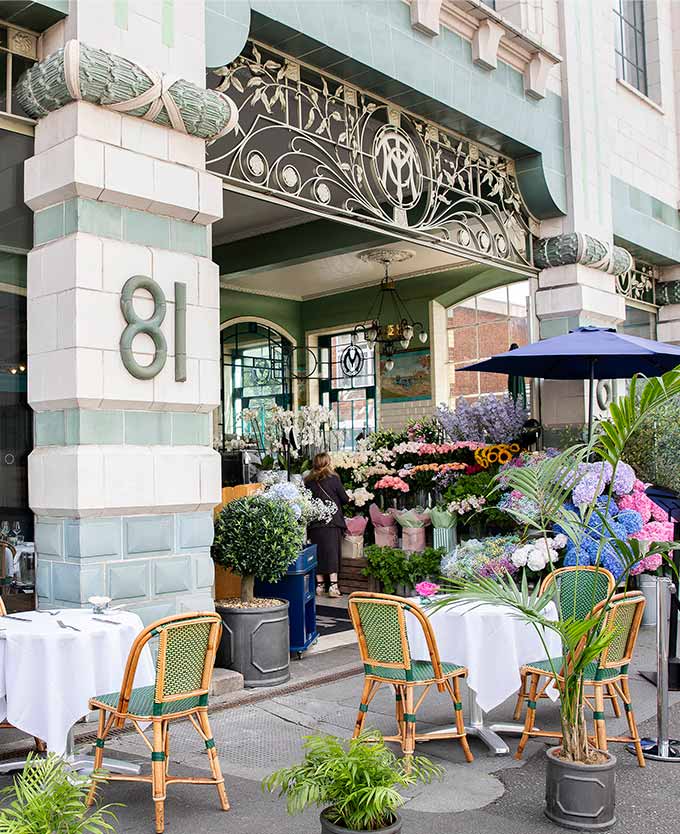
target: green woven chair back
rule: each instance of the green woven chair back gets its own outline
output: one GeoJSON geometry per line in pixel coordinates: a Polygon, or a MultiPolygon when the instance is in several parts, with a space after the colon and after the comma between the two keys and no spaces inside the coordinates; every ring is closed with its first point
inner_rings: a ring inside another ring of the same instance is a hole
{"type": "Polygon", "coordinates": [[[602,570],[595,571],[574,567],[556,574],[554,581],[557,588],[555,599],[556,603],[563,618],[573,617],[579,620],[585,620],[596,605],[606,599],[610,592],[610,572],[602,570]]]}
{"type": "Polygon", "coordinates": [[[169,621],[155,629],[159,639],[159,649],[156,666],[156,700],[175,700],[183,696],[193,695],[208,690],[204,684],[207,664],[213,664],[213,654],[210,650],[211,646],[211,633],[216,627],[215,617],[198,615],[190,620],[169,621]]]}
{"type": "Polygon", "coordinates": [[[611,606],[603,626],[603,630],[612,630],[614,635],[611,641],[601,654],[598,664],[599,669],[608,669],[628,665],[633,653],[645,602],[643,597],[636,595],[616,602],[611,606]]]}
{"type": "MultiPolygon", "coordinates": [[[[403,607],[396,602],[384,600],[354,600],[350,603],[355,606],[364,639],[366,656],[361,659],[367,664],[382,666],[387,665],[392,666],[396,665],[402,668],[410,668],[411,662],[403,607]]],[[[363,653],[365,648],[359,644],[363,653]]]]}

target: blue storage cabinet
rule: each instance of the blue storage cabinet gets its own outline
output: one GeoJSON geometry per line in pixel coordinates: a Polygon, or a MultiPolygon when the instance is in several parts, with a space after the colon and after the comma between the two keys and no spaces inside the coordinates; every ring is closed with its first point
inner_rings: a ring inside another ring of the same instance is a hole
{"type": "Polygon", "coordinates": [[[318,632],[316,626],[316,599],[315,595],[317,556],[317,546],[313,544],[304,548],[298,557],[289,567],[285,576],[277,583],[271,583],[256,581],[255,594],[261,597],[282,599],[289,601],[289,617],[290,651],[300,657],[304,651],[318,639],[318,632]]]}

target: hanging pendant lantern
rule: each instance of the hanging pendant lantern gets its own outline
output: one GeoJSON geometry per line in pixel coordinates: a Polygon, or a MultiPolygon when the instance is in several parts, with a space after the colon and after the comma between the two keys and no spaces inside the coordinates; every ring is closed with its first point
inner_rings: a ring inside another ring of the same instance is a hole
{"type": "Polygon", "coordinates": [[[377,249],[362,253],[358,256],[364,261],[370,263],[378,263],[383,266],[384,272],[377,295],[370,307],[367,321],[354,327],[353,337],[357,339],[364,338],[370,349],[378,346],[382,356],[386,358],[385,367],[389,372],[394,366],[393,356],[397,349],[407,350],[417,331],[421,342],[425,343],[428,337],[423,324],[414,320],[399,293],[394,280],[389,274],[389,264],[408,260],[414,256],[414,252],[410,250],[390,249],[377,249]]]}

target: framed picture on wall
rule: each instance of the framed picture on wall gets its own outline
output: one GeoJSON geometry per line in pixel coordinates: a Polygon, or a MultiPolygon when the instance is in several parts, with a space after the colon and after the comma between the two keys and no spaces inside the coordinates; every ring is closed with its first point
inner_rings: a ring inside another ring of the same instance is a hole
{"type": "Polygon", "coordinates": [[[382,403],[431,399],[430,350],[421,350],[400,352],[393,355],[394,366],[388,371],[385,366],[385,359],[381,358],[380,390],[382,403]]]}

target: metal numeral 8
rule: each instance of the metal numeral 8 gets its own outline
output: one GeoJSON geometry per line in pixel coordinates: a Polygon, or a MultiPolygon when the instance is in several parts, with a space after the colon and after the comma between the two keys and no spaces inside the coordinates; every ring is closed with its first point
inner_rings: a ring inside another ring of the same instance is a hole
{"type": "Polygon", "coordinates": [[[127,325],[120,337],[120,352],[123,363],[128,372],[134,377],[141,380],[149,380],[156,376],[164,367],[167,357],[167,343],[161,329],[166,313],[167,304],[162,288],[149,276],[135,275],[128,279],[124,285],[121,293],[120,306],[127,325]],[[153,360],[148,366],[140,365],[134,357],[132,346],[135,336],[146,333],[152,340],[156,349],[153,360]],[[154,303],[154,314],[148,319],[141,318],[134,309],[133,295],[137,289],[147,290],[152,296],[154,303]]]}

